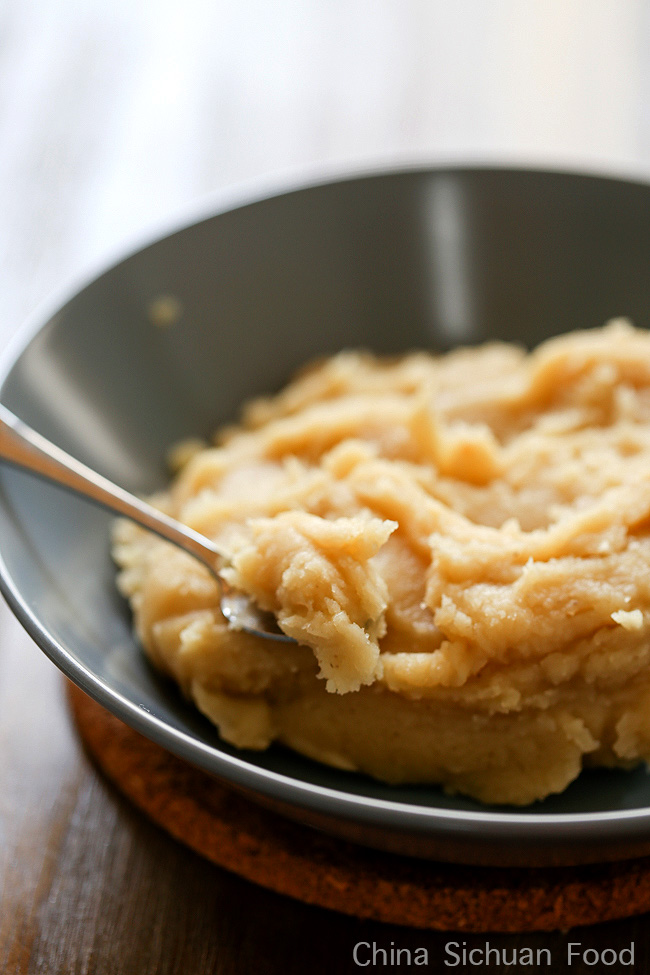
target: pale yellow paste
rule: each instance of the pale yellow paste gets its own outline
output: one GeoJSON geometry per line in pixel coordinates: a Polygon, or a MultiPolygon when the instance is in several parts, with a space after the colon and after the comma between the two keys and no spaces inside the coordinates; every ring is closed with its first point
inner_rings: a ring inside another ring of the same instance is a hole
{"type": "Polygon", "coordinates": [[[196,560],[127,522],[117,525],[114,548],[121,590],[131,600],[137,633],[152,661],[176,680],[231,744],[262,750],[276,740],[323,762],[368,773],[389,782],[433,782],[488,802],[524,804],[561,790],[588,764],[629,766],[650,758],[650,335],[619,320],[602,329],[552,339],[530,354],[511,345],[493,344],[437,357],[420,352],[385,361],[364,353],[345,352],[307,369],[279,395],[248,404],[240,424],[221,432],[214,447],[180,451],[181,468],[168,492],[155,499],[162,508],[216,541],[229,554],[228,580],[277,615],[281,628],[299,643],[274,643],[229,629],[219,610],[216,583],[196,560]]]}

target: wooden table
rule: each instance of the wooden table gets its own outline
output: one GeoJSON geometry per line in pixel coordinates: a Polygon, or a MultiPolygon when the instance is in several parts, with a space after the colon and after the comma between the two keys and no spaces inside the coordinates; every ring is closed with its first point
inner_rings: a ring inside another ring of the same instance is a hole
{"type": "MultiPolygon", "coordinates": [[[[650,170],[650,64],[638,39],[648,35],[648,13],[643,5],[624,0],[557,4],[384,2],[292,0],[202,3],[7,0],[0,9],[0,344],[4,347],[23,318],[43,297],[140,237],[145,237],[203,199],[245,181],[388,164],[478,158],[518,159],[641,172],[650,170]]],[[[153,827],[108,785],[85,757],[68,717],[61,678],[4,607],[0,608],[0,973],[104,973],[112,975],[358,971],[352,954],[356,942],[428,950],[428,971],[447,971],[445,945],[452,940],[483,947],[486,937],[417,932],[356,921],[274,896],[204,862],[153,827]]],[[[566,943],[619,950],[635,940],[637,971],[648,970],[647,917],[561,935],[486,936],[494,947],[550,947],[556,972],[632,970],[566,963],[566,943]]],[[[520,970],[491,963],[493,972],[520,970]]]]}

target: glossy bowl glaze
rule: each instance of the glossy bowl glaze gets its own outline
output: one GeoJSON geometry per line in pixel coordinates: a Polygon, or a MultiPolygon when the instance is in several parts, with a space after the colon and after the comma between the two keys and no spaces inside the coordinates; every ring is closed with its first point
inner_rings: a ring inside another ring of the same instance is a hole
{"type": "MultiPolygon", "coordinates": [[[[208,435],[252,395],[279,388],[297,366],[316,356],[359,345],[386,354],[421,347],[438,350],[499,337],[531,346],[554,333],[602,324],[609,317],[626,314],[640,326],[650,325],[650,187],[630,182],[584,175],[489,169],[450,169],[382,174],[312,186],[254,202],[202,219],[128,256],[29,327],[27,337],[5,367],[0,398],[14,412],[66,450],[132,491],[147,492],[166,483],[165,454],[170,444],[190,435],[208,435]]],[[[595,861],[650,852],[650,778],[645,771],[587,771],[564,793],[524,809],[490,808],[430,787],[389,787],[360,776],[329,769],[277,747],[265,753],[238,752],[220,740],[215,729],[148,665],[132,635],[129,609],[117,593],[109,548],[110,515],[21,472],[0,469],[0,579],[6,598],[37,643],[68,676],[120,718],[160,744],[285,815],[335,834],[391,851],[476,864],[544,864],[595,861]]]]}

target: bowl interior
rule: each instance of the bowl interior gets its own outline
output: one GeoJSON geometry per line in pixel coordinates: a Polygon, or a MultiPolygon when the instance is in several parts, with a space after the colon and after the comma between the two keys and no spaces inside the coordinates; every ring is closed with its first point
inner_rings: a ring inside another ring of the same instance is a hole
{"type": "MultiPolygon", "coordinates": [[[[166,482],[165,453],[171,444],[187,436],[208,435],[220,424],[235,417],[240,404],[250,396],[277,388],[306,360],[347,347],[367,347],[379,352],[398,352],[417,347],[437,350],[498,337],[531,346],[554,333],[600,325],[611,316],[626,315],[647,328],[650,305],[650,188],[632,183],[577,175],[495,170],[444,170],[378,176],[313,187],[241,207],[194,224],[130,256],[73,297],[38,329],[4,376],[1,401],[39,431],[116,482],[136,492],[152,491],[166,482]],[[178,300],[181,314],[172,325],[155,324],[150,305],[163,294],[178,300]]],[[[3,584],[33,636],[68,674],[131,722],[136,708],[141,730],[205,766],[226,775],[219,756],[243,757],[221,741],[214,728],[149,667],[132,636],[129,609],[116,592],[109,550],[110,515],[16,470],[0,469],[0,548],[3,584]]],[[[342,792],[443,810],[486,812],[485,807],[434,788],[395,788],[320,766],[277,747],[266,753],[245,753],[245,765],[342,792]]],[[[517,813],[602,812],[650,807],[650,778],[641,772],[586,772],[564,793],[517,813]]]]}

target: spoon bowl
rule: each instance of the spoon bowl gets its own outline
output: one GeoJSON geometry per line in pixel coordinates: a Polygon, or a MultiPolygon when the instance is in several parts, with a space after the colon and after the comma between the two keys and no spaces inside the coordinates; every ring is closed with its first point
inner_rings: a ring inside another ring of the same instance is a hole
{"type": "MultiPolygon", "coordinates": [[[[242,403],[280,388],[303,363],[353,346],[393,355],[415,348],[440,350],[492,340],[514,341],[530,347],[557,333],[601,325],[612,316],[628,315],[638,327],[650,327],[650,185],[576,173],[450,168],[385,173],[295,189],[199,219],[135,252],[37,314],[4,363],[0,401],[66,451],[138,496],[163,488],[168,476],[164,459],[171,443],[202,437],[236,419],[242,403]],[[149,310],[163,295],[173,296],[178,318],[162,325],[149,310]]],[[[0,587],[29,633],[64,673],[120,718],[161,745],[280,812],[339,836],[394,851],[466,863],[547,864],[601,860],[650,853],[650,778],[645,771],[587,770],[563,793],[526,808],[487,807],[433,787],[395,787],[313,762],[278,746],[261,753],[236,750],[147,660],[134,636],[128,606],[118,595],[108,547],[109,514],[6,465],[0,465],[0,587]]]]}

